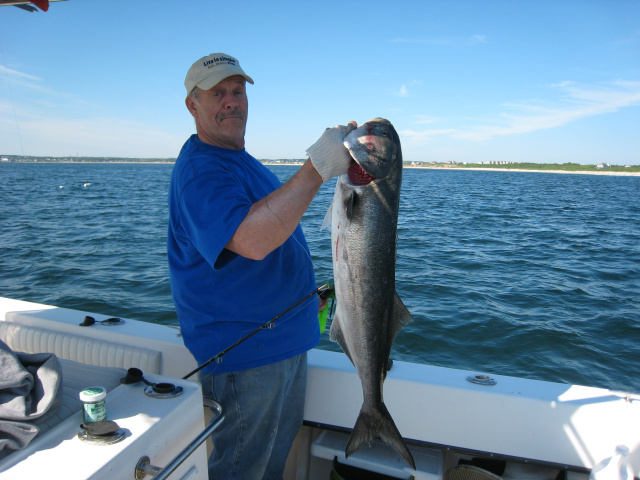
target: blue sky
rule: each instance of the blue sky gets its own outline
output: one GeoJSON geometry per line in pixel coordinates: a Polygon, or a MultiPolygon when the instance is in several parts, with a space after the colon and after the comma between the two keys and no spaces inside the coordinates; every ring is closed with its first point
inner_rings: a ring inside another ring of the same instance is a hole
{"type": "Polygon", "coordinates": [[[29,13],[14,7],[0,7],[0,154],[68,156],[176,157],[184,141],[194,132],[194,123],[184,104],[184,77],[191,63],[205,55],[219,51],[235,56],[256,83],[249,86],[249,116],[246,149],[258,159],[304,158],[306,149],[328,127],[354,120],[361,123],[378,116],[389,119],[400,133],[405,161],[493,161],[640,164],[640,0],[469,1],[335,1],[99,0],[72,0],[52,4],[48,12],[29,13]]]}

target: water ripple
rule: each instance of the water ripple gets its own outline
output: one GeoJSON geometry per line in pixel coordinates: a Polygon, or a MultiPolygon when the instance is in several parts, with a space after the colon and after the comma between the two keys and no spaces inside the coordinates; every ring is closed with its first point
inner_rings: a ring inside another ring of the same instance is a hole
{"type": "MultiPolygon", "coordinates": [[[[405,169],[398,230],[397,290],[416,320],[399,332],[392,356],[403,360],[484,372],[590,385],[639,392],[640,296],[640,178],[534,173],[414,170],[405,169]]],[[[0,295],[163,324],[176,324],[166,265],[167,194],[171,165],[0,164],[0,295]]],[[[319,229],[333,196],[334,182],[325,183],[302,221],[319,283],[332,279],[330,233],[319,229]]],[[[296,171],[296,167],[273,167],[274,171],[284,182],[296,171]]],[[[325,333],[320,347],[340,351],[325,333]]]]}

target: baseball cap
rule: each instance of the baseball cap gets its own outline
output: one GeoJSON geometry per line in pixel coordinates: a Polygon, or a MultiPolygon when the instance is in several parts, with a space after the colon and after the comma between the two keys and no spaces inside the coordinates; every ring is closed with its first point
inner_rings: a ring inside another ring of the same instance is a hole
{"type": "Polygon", "coordinates": [[[229,55],[222,53],[214,53],[197,60],[190,68],[184,82],[187,91],[187,95],[197,86],[201,89],[208,90],[226,78],[236,75],[242,75],[249,83],[254,84],[253,79],[244,73],[237,59],[229,55]]]}

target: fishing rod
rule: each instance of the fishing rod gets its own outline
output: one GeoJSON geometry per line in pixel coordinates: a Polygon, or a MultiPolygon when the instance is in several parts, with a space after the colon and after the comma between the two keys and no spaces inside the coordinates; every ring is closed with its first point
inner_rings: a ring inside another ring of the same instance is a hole
{"type": "Polygon", "coordinates": [[[275,321],[312,296],[318,294],[324,298],[327,298],[333,291],[333,286],[327,283],[320,287],[319,287],[265,323],[260,326],[250,333],[222,351],[217,354],[182,378],[186,380],[187,379],[207,366],[214,362],[221,363],[223,356],[230,351],[260,331],[266,328],[273,329],[275,321]]]}

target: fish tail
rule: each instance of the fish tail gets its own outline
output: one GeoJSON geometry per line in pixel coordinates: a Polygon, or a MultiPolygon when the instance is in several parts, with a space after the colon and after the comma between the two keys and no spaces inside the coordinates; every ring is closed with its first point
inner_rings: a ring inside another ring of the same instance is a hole
{"type": "Polygon", "coordinates": [[[371,441],[375,438],[380,438],[396,450],[398,454],[408,462],[414,470],[416,468],[414,460],[384,403],[381,403],[374,408],[367,408],[363,405],[346,447],[345,452],[346,457],[350,456],[366,443],[370,445],[371,441]]]}

